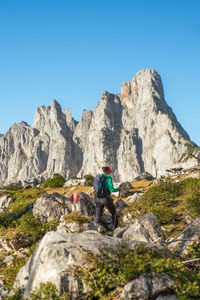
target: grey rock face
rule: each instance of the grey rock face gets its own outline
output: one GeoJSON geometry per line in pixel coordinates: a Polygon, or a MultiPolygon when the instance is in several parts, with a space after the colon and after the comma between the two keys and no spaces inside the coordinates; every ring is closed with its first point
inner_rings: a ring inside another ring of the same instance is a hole
{"type": "Polygon", "coordinates": [[[142,275],[138,278],[130,282],[125,286],[121,295],[121,297],[125,300],[133,300],[131,299],[140,300],[144,300],[153,299],[160,294],[165,292],[175,285],[175,281],[167,274],[163,273],[159,274],[153,273],[148,273],[144,275],[142,275]]]}
{"type": "Polygon", "coordinates": [[[59,173],[68,178],[69,177],[77,174],[79,168],[77,164],[76,154],[78,146],[75,145],[72,139],[72,132],[69,126],[67,125],[66,116],[62,111],[60,105],[54,100],[49,108],[43,106],[37,109],[34,121],[33,128],[24,122],[18,124],[14,124],[4,136],[0,140],[0,186],[6,183],[15,182],[20,179],[23,182],[29,178],[32,178],[40,176],[46,177],[50,177],[55,173],[59,173]]]}
{"type": "Polygon", "coordinates": [[[163,235],[162,230],[158,221],[157,217],[155,216],[151,213],[150,213],[138,218],[138,220],[143,227],[147,230],[150,236],[151,241],[155,243],[161,240],[161,239],[163,235]]]}
{"type": "Polygon", "coordinates": [[[36,201],[33,208],[33,215],[38,218],[42,221],[49,221],[53,219],[57,219],[59,220],[63,215],[71,213],[76,211],[80,213],[85,215],[90,216],[94,215],[95,209],[95,204],[93,199],[85,193],[80,193],[79,201],[74,203],[72,203],[71,198],[71,194],[66,196],[57,193],[53,193],[52,195],[45,194],[36,201]]]}
{"type": "MultiPolygon", "coordinates": [[[[59,292],[64,291],[68,291],[71,299],[80,299],[80,289],[83,288],[83,294],[87,288],[83,286],[83,283],[71,272],[78,266],[86,266],[86,257],[87,253],[91,253],[98,254],[100,247],[105,246],[110,247],[114,247],[119,243],[119,239],[101,235],[101,234],[95,231],[90,231],[84,233],[74,234],[55,232],[48,232],[35,249],[31,257],[24,267],[21,268],[16,278],[13,289],[14,290],[23,286],[25,287],[24,298],[28,298],[32,289],[39,287],[40,283],[49,281],[55,284],[59,292]]],[[[133,250],[135,244],[133,242],[129,244],[133,250]]]]}
{"type": "Polygon", "coordinates": [[[186,163],[180,163],[181,156],[187,152],[187,144],[191,143],[189,137],[177,120],[172,110],[165,101],[161,78],[154,69],[141,70],[130,82],[123,83],[119,96],[104,92],[94,111],[85,110],[79,123],[74,120],[68,110],[62,110],[59,104],[54,100],[49,107],[42,106],[37,109],[32,129],[25,121],[12,126],[7,133],[0,138],[0,186],[6,184],[20,180],[24,182],[27,178],[42,176],[45,178],[50,177],[55,173],[59,173],[69,180],[73,176],[81,176],[85,174],[95,175],[101,172],[102,165],[110,165],[113,171],[113,179],[117,181],[129,181],[145,172],[149,173],[156,177],[164,174],[166,169],[173,167],[188,167],[196,163],[196,159],[192,158],[186,163]]]}
{"type": "Polygon", "coordinates": [[[150,237],[148,231],[140,224],[138,220],[135,220],[129,227],[122,236],[123,239],[126,240],[132,240],[144,242],[150,242],[150,237]]]}
{"type": "Polygon", "coordinates": [[[139,218],[134,220],[133,222],[128,228],[122,235],[122,238],[126,240],[131,240],[147,242],[151,242],[160,244],[162,239],[162,230],[160,226],[156,217],[151,213],[148,214],[143,216],[139,218]]]}

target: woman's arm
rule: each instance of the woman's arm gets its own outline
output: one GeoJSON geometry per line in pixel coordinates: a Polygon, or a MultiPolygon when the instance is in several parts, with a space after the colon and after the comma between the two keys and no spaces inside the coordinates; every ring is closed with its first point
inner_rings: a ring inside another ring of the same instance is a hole
{"type": "Polygon", "coordinates": [[[120,188],[117,188],[117,189],[113,187],[112,179],[110,176],[108,179],[107,177],[107,181],[108,187],[110,192],[116,192],[120,191],[120,188]]]}

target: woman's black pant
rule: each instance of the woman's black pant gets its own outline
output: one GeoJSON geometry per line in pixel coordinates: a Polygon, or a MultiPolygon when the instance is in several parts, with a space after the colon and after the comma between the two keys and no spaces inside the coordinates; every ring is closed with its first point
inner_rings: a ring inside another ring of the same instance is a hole
{"type": "Polygon", "coordinates": [[[111,197],[107,197],[105,198],[96,198],[96,212],[95,221],[96,223],[100,223],[100,222],[103,212],[104,207],[106,207],[112,215],[112,221],[114,229],[116,226],[117,228],[118,222],[116,214],[116,209],[113,203],[113,201],[111,197]]]}

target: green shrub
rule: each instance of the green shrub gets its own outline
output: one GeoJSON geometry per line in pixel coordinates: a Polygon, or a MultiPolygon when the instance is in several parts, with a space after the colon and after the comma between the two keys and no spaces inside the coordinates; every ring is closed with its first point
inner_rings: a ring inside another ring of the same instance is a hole
{"type": "Polygon", "coordinates": [[[14,214],[10,214],[7,212],[5,213],[0,213],[0,226],[4,227],[5,228],[9,227],[10,224],[16,219],[16,215],[14,214]]]}
{"type": "Polygon", "coordinates": [[[151,212],[157,217],[159,222],[163,225],[179,222],[186,212],[192,217],[197,216],[200,212],[199,204],[200,184],[200,180],[195,178],[188,178],[184,180],[179,182],[165,182],[151,188],[142,196],[138,202],[132,204],[129,208],[125,209],[123,215],[129,212],[133,218],[135,218],[151,212]],[[183,200],[186,198],[186,201],[183,200]]]}
{"type": "Polygon", "coordinates": [[[93,186],[94,176],[90,174],[86,174],[85,176],[84,174],[84,177],[87,182],[89,186],[93,186]]]}
{"type": "Polygon", "coordinates": [[[56,220],[52,220],[46,223],[45,222],[41,222],[36,218],[34,217],[32,213],[26,213],[20,218],[16,221],[13,222],[13,224],[16,228],[20,229],[18,230],[28,236],[33,236],[34,234],[37,238],[38,241],[46,232],[53,230],[56,230],[57,224],[58,226],[58,221],[56,220]]]}
{"type": "Polygon", "coordinates": [[[90,291],[87,296],[87,299],[107,299],[108,296],[117,297],[118,296],[118,288],[123,286],[127,283],[143,274],[150,272],[161,273],[167,273],[176,281],[175,285],[171,288],[171,292],[177,294],[182,299],[197,299],[200,295],[200,283],[199,274],[200,268],[197,270],[192,270],[183,264],[179,260],[170,258],[167,250],[163,249],[147,248],[141,245],[136,246],[135,250],[131,250],[124,244],[119,244],[116,249],[108,248],[103,248],[100,254],[95,256],[94,254],[88,255],[88,260],[89,266],[77,270],[81,279],[83,279],[90,288],[90,291]]]}
{"type": "MultiPolygon", "coordinates": [[[[13,262],[11,266],[8,266],[3,270],[2,275],[4,275],[5,281],[5,287],[9,289],[9,291],[12,287],[15,280],[17,274],[20,269],[26,262],[27,258],[23,257],[24,258],[15,257],[13,262]]],[[[13,298],[16,299],[18,298],[13,298]]],[[[19,299],[21,299],[20,297],[19,299]]]]}
{"type": "Polygon", "coordinates": [[[64,177],[62,175],[58,174],[54,174],[53,178],[49,178],[46,180],[41,184],[41,187],[48,188],[53,188],[62,187],[64,185],[65,181],[64,177]]]}
{"type": "Polygon", "coordinates": [[[64,218],[66,223],[69,223],[74,222],[80,224],[88,223],[91,219],[91,218],[87,216],[81,215],[77,212],[72,212],[72,213],[65,215],[65,217],[64,218]]]}
{"type": "Polygon", "coordinates": [[[161,224],[165,224],[172,221],[176,216],[176,212],[175,214],[173,210],[173,206],[177,204],[176,203],[175,199],[181,195],[182,189],[182,183],[180,182],[176,183],[166,182],[151,188],[142,196],[140,200],[132,205],[128,209],[124,210],[124,213],[129,212],[134,218],[151,212],[155,214],[161,224]]]}
{"type": "Polygon", "coordinates": [[[178,216],[176,214],[173,210],[173,208],[169,207],[158,206],[154,206],[151,210],[152,213],[157,217],[159,221],[162,225],[167,224],[169,224],[175,221],[178,216]]]}
{"type": "Polygon", "coordinates": [[[15,191],[7,190],[6,195],[10,196],[13,200],[13,202],[9,204],[8,211],[5,213],[0,213],[0,225],[6,228],[7,228],[11,225],[13,221],[17,219],[28,211],[28,204],[33,204],[43,193],[44,195],[45,190],[38,188],[30,188],[32,189],[24,190],[17,190],[15,191]]]}
{"type": "Polygon", "coordinates": [[[7,193],[6,194],[10,196],[14,201],[11,203],[10,204],[8,208],[8,212],[13,213],[19,214],[23,214],[27,212],[28,207],[28,204],[32,204],[40,197],[45,193],[45,190],[44,190],[40,188],[33,187],[33,188],[27,190],[11,191],[7,191],[7,193]]]}
{"type": "Polygon", "coordinates": [[[3,190],[4,189],[12,191],[18,191],[23,189],[23,187],[21,186],[15,185],[12,185],[8,186],[3,186],[3,190]]]}
{"type": "MultiPolygon", "coordinates": [[[[18,229],[17,234],[14,239],[15,241],[15,246],[17,245],[18,248],[25,248],[29,251],[26,252],[27,257],[21,257],[23,258],[16,257],[12,265],[8,267],[5,266],[2,271],[6,282],[6,286],[9,290],[13,284],[17,274],[20,268],[26,263],[27,259],[32,253],[39,240],[49,231],[56,230],[58,224],[58,220],[52,220],[46,223],[40,221],[35,218],[32,213],[27,213],[22,216],[17,220],[13,221],[10,225],[10,227],[14,227],[18,229]]],[[[16,297],[12,299],[17,299],[16,297]]]]}
{"type": "Polygon", "coordinates": [[[55,284],[54,284],[50,282],[45,282],[47,283],[41,283],[39,288],[36,289],[31,293],[30,298],[32,300],[44,299],[47,300],[65,300],[69,299],[69,296],[67,292],[65,292],[60,296],[58,296],[58,292],[56,287],[55,284]]]}
{"type": "Polygon", "coordinates": [[[8,296],[4,299],[9,300],[22,300],[23,298],[23,294],[24,290],[23,289],[20,289],[16,290],[14,295],[10,296],[8,296]]]}
{"type": "Polygon", "coordinates": [[[200,180],[196,178],[188,178],[183,181],[182,182],[182,194],[187,194],[193,192],[195,190],[199,190],[200,188],[200,180]]]}
{"type": "MultiPolygon", "coordinates": [[[[42,299],[47,300],[68,300],[69,298],[69,294],[66,292],[65,292],[60,296],[58,296],[58,292],[56,287],[55,284],[54,284],[50,282],[45,282],[47,283],[41,283],[39,288],[37,288],[33,291],[32,291],[29,299],[34,300],[38,300],[42,299]]],[[[13,296],[9,296],[5,298],[8,300],[22,300],[23,298],[23,292],[25,292],[21,289],[18,289],[13,296]]]]}
{"type": "Polygon", "coordinates": [[[186,210],[188,210],[189,214],[193,217],[198,217],[200,214],[200,192],[198,192],[194,191],[193,193],[188,196],[185,200],[186,210]]]}

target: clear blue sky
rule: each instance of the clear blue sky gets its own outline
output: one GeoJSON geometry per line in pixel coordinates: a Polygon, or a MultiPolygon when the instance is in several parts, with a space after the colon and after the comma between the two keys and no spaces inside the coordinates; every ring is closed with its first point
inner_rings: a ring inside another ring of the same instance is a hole
{"type": "Polygon", "coordinates": [[[84,0],[71,1],[65,0],[0,0],[0,128],[0,133],[5,133],[12,124],[23,120],[32,125],[36,107],[43,105],[47,106],[51,103],[52,99],[56,99],[64,109],[69,109],[75,119],[79,120],[83,109],[94,109],[104,90],[114,93],[119,93],[123,81],[130,81],[139,70],[146,68],[155,68],[160,74],[163,81],[166,101],[173,109],[178,119],[193,141],[200,145],[200,122],[199,118],[200,102],[200,0],[194,0],[186,1],[172,0],[122,0],[99,0],[94,1],[84,0]]]}

